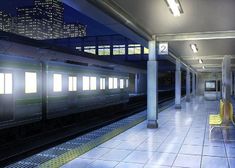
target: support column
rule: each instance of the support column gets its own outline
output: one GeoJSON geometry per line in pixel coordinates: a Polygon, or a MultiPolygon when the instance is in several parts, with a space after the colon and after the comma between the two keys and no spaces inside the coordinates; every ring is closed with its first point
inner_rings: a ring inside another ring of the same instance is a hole
{"type": "Polygon", "coordinates": [[[233,86],[234,89],[233,96],[235,96],[235,73],[234,71],[233,76],[234,79],[233,86]]]}
{"type": "Polygon", "coordinates": [[[229,108],[231,97],[231,56],[224,56],[222,64],[222,92],[222,97],[224,104],[224,123],[227,124],[229,123],[230,113],[230,106],[229,108]]]}
{"type": "Polygon", "coordinates": [[[233,72],[231,70],[231,78],[230,76],[231,80],[231,95],[233,95],[233,88],[234,90],[233,85],[234,87],[233,82],[233,72]]]}
{"type": "Polygon", "coordinates": [[[138,94],[138,90],[139,80],[139,75],[137,74],[135,74],[135,94],[138,94]]]}
{"type": "Polygon", "coordinates": [[[186,77],[186,102],[190,102],[190,89],[191,91],[190,84],[191,86],[190,77],[190,72],[189,68],[187,68],[186,77]]]}
{"type": "Polygon", "coordinates": [[[196,96],[195,92],[196,93],[195,80],[195,74],[196,73],[192,72],[192,93],[194,98],[196,96]]]}
{"type": "Polygon", "coordinates": [[[154,39],[153,41],[149,41],[149,59],[147,65],[147,127],[150,128],[157,128],[158,126],[157,119],[158,121],[158,71],[157,52],[157,47],[156,42],[154,39]]]}
{"type": "Polygon", "coordinates": [[[176,61],[176,65],[175,78],[175,108],[177,109],[181,109],[181,68],[180,61],[176,61]]]}

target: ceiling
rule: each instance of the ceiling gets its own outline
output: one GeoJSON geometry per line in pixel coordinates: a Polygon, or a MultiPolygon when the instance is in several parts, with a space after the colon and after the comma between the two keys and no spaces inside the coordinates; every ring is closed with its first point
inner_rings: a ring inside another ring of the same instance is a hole
{"type": "MultiPolygon", "coordinates": [[[[138,25],[151,35],[157,35],[185,33],[206,32],[235,30],[235,23],[234,19],[235,13],[235,0],[180,0],[184,13],[178,17],[174,17],[170,12],[164,0],[102,0],[105,2],[110,3],[111,2],[117,6],[129,16],[138,25]]],[[[222,60],[224,55],[232,55],[232,58],[235,59],[235,47],[232,46],[235,44],[235,39],[221,39],[217,40],[207,40],[187,41],[189,40],[181,41],[175,41],[169,42],[169,46],[176,56],[181,58],[185,62],[198,71],[221,71],[222,60]],[[199,51],[198,53],[194,54],[190,48],[190,44],[197,44],[199,51]],[[200,57],[203,61],[203,64],[199,64],[198,60],[200,57]],[[205,69],[201,68],[205,65],[205,69]]],[[[107,26],[113,25],[106,19],[103,23],[107,26]]],[[[66,1],[73,1],[81,3],[81,0],[63,0],[66,1]]],[[[235,60],[232,60],[232,65],[235,69],[235,60]]],[[[86,0],[95,2],[99,0],[86,0]]],[[[104,11],[107,15],[111,16],[110,14],[104,11]]]]}

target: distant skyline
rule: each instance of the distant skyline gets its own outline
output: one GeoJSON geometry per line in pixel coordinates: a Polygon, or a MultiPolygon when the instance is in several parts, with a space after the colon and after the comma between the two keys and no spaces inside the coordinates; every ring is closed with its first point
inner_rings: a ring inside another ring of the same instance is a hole
{"type": "MultiPolygon", "coordinates": [[[[68,23],[71,22],[79,22],[83,24],[87,25],[87,35],[90,36],[107,35],[116,34],[115,32],[103,25],[88,17],[72,8],[64,4],[64,21],[68,23]]],[[[4,10],[14,16],[16,16],[16,8],[19,7],[29,6],[33,5],[33,0],[1,0],[0,3],[0,10],[4,10]]]]}

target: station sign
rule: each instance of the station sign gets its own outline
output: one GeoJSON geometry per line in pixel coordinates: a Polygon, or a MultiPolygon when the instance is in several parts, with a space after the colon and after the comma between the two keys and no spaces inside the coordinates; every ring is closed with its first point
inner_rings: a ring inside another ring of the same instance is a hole
{"type": "Polygon", "coordinates": [[[160,44],[159,42],[158,51],[158,55],[168,55],[168,43],[166,42],[161,42],[160,44]]]}

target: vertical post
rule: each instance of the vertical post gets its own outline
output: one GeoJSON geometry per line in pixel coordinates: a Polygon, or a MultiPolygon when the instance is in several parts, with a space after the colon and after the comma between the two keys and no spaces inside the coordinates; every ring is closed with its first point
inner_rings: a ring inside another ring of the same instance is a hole
{"type": "Polygon", "coordinates": [[[235,71],[233,74],[234,83],[233,81],[233,90],[234,88],[233,96],[235,96],[235,71]]]}
{"type": "Polygon", "coordinates": [[[233,72],[231,70],[231,78],[230,76],[231,80],[231,95],[233,95],[233,88],[234,90],[233,85],[233,72]]]}
{"type": "Polygon", "coordinates": [[[227,124],[229,123],[230,113],[230,109],[229,104],[230,106],[231,92],[231,56],[224,56],[222,64],[222,93],[224,105],[224,120],[225,124],[227,124]]]}
{"type": "Polygon", "coordinates": [[[147,127],[150,128],[157,128],[158,126],[157,119],[158,121],[158,71],[157,52],[157,45],[155,40],[151,40],[153,41],[149,41],[149,59],[147,65],[147,127]]]}
{"type": "Polygon", "coordinates": [[[139,80],[139,75],[137,74],[135,74],[135,94],[138,94],[138,90],[139,80]]]}
{"type": "Polygon", "coordinates": [[[191,85],[190,78],[190,72],[189,68],[187,68],[186,77],[186,102],[190,102],[190,94],[191,90],[190,85],[191,85]]]}
{"type": "Polygon", "coordinates": [[[175,79],[175,108],[177,109],[181,109],[181,68],[180,61],[176,60],[176,64],[175,79]]]}
{"type": "Polygon", "coordinates": [[[195,83],[195,74],[196,73],[192,72],[192,89],[193,97],[195,97],[196,90],[195,83]]]}

